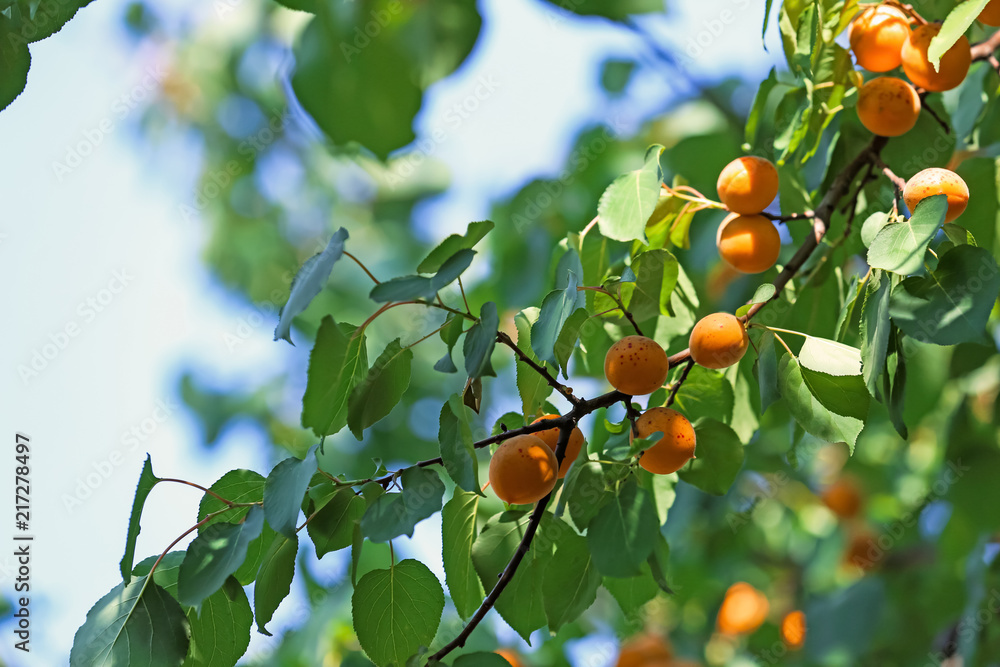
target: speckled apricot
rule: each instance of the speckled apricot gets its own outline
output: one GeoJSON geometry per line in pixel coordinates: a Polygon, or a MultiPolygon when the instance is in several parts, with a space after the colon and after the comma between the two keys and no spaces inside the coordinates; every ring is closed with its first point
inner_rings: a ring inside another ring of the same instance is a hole
{"type": "Polygon", "coordinates": [[[781,247],[780,235],[772,222],[766,217],[759,215],[739,215],[731,214],[723,220],[717,232],[717,246],[721,259],[728,265],[741,273],[748,274],[760,273],[771,268],[777,260],[781,247]]]}
{"type": "Polygon", "coordinates": [[[742,323],[734,316],[728,313],[714,313],[701,319],[692,330],[689,340],[690,353],[695,362],[706,368],[715,369],[726,368],[740,362],[749,345],[749,339],[742,323]]]}
{"type": "MultiPolygon", "coordinates": [[[[575,426],[571,433],[564,458],[559,469],[558,478],[564,478],[569,468],[576,459],[582,447],[584,440],[583,432],[575,426]]],[[[559,428],[553,428],[533,434],[540,439],[555,453],[560,432],[559,428]]],[[[532,424],[545,420],[558,418],[561,415],[553,414],[547,414],[533,421],[532,424]]]]}
{"type": "Polygon", "coordinates": [[[749,634],[757,630],[766,619],[769,609],[769,603],[767,598],[762,592],[745,582],[738,582],[730,587],[727,591],[717,617],[717,628],[721,633],[729,635],[740,635],[749,634]]]}
{"type": "Polygon", "coordinates": [[[903,194],[904,202],[912,214],[919,202],[928,197],[939,194],[947,195],[948,206],[945,221],[952,222],[964,212],[969,201],[970,193],[967,185],[963,179],[955,173],[949,170],[940,168],[929,168],[918,173],[908,180],[904,188],[903,194]]]}
{"type": "Polygon", "coordinates": [[[821,495],[821,500],[834,514],[843,519],[850,519],[855,517],[860,513],[863,503],[863,497],[857,484],[849,477],[841,477],[829,486],[821,495]]]}
{"type": "Polygon", "coordinates": [[[659,431],[664,435],[639,458],[639,465],[653,474],[669,474],[677,471],[695,456],[696,438],[692,424],[682,415],[673,409],[661,407],[655,407],[648,410],[640,416],[636,423],[639,437],[645,438],[659,431]]]}
{"type": "Polygon", "coordinates": [[[554,453],[544,442],[534,435],[518,435],[500,445],[491,458],[489,469],[489,478],[491,487],[500,499],[510,504],[529,504],[537,502],[551,492],[557,481],[557,465],[554,453]]]}
{"type": "Polygon", "coordinates": [[[849,27],[848,38],[851,49],[859,66],[873,72],[885,72],[899,67],[901,63],[901,48],[911,33],[909,19],[903,11],[895,7],[884,5],[880,5],[867,8],[856,17],[849,27]]]}
{"type": "Polygon", "coordinates": [[[721,172],[717,182],[717,190],[720,200],[730,211],[741,214],[754,214],[762,212],[777,196],[779,188],[779,179],[776,167],[767,159],[751,156],[744,156],[731,161],[721,172]]]}
{"type": "Polygon", "coordinates": [[[960,85],[965,78],[971,65],[970,43],[964,35],[942,56],[937,71],[928,59],[928,49],[932,39],[940,32],[941,26],[936,24],[921,25],[911,32],[910,36],[903,45],[901,52],[903,70],[913,84],[932,92],[938,92],[950,90],[960,85]]]}
{"type": "Polygon", "coordinates": [[[919,96],[915,89],[907,82],[895,77],[880,77],[868,81],[859,91],[857,110],[859,119],[864,126],[874,134],[887,137],[899,136],[908,132],[915,126],[922,108],[919,96]]]}
{"type": "Polygon", "coordinates": [[[616,389],[625,394],[636,396],[649,394],[662,386],[667,376],[669,368],[668,358],[662,347],[652,339],[642,336],[635,335],[624,337],[613,344],[606,355],[604,369],[607,380],[616,389]]]}
{"type": "Polygon", "coordinates": [[[986,6],[977,19],[983,24],[995,27],[1000,27],[1000,0],[991,0],[986,6]]]}
{"type": "Polygon", "coordinates": [[[673,650],[667,639],[657,634],[647,632],[631,638],[622,644],[615,667],[667,667],[672,664],[673,650]]]}
{"type": "Polygon", "coordinates": [[[804,645],[806,634],[806,617],[803,611],[798,610],[787,613],[782,620],[780,632],[783,641],[789,648],[797,650],[804,645]]]}

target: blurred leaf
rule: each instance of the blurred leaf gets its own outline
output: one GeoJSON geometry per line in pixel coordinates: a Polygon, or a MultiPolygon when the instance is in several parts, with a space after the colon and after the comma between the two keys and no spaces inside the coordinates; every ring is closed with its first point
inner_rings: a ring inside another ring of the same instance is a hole
{"type": "Polygon", "coordinates": [[[347,424],[348,400],[352,390],[367,376],[368,366],[366,339],[364,332],[348,324],[338,324],[329,316],[324,316],[309,361],[307,387],[304,395],[301,422],[303,427],[312,429],[317,436],[331,435],[338,432],[347,424]]]}
{"type": "Polygon", "coordinates": [[[445,239],[429,253],[417,267],[417,273],[437,273],[447,260],[463,249],[471,249],[490,232],[494,229],[494,223],[490,221],[469,222],[465,235],[452,234],[445,239]]]}
{"type": "Polygon", "coordinates": [[[478,470],[478,462],[473,444],[470,408],[463,404],[461,396],[454,393],[443,406],[440,414],[438,438],[444,469],[461,489],[481,495],[478,470]]]}
{"type": "Polygon", "coordinates": [[[619,605],[626,616],[630,616],[637,612],[645,603],[654,598],[660,589],[652,576],[648,563],[642,563],[640,575],[624,578],[604,577],[602,583],[619,605]]]}
{"type": "Polygon", "coordinates": [[[120,563],[120,569],[125,586],[130,583],[137,539],[141,529],[140,521],[145,502],[153,487],[161,480],[155,476],[152,469],[150,456],[148,452],[139,479],[134,497],[127,533],[125,550],[120,563]]]}
{"type": "Polygon", "coordinates": [[[311,480],[317,470],[316,445],[309,450],[303,459],[289,457],[278,463],[269,474],[265,483],[263,501],[264,513],[268,523],[275,531],[289,538],[296,534],[296,524],[304,496],[311,480]]]}
{"type": "Polygon", "coordinates": [[[443,562],[446,581],[450,595],[461,618],[469,620],[482,601],[484,593],[480,580],[473,566],[472,549],[477,534],[476,517],[479,501],[479,494],[456,490],[452,499],[445,504],[442,513],[442,530],[443,562]]]}
{"type": "Polygon", "coordinates": [[[619,21],[623,21],[633,14],[660,12],[664,10],[664,0],[574,0],[570,4],[563,0],[546,0],[546,2],[559,7],[563,10],[571,11],[583,15],[595,15],[619,21]]]}
{"type": "Polygon", "coordinates": [[[645,227],[659,200],[661,185],[659,166],[659,157],[662,150],[662,146],[655,146],[648,151],[644,166],[640,169],[616,178],[601,197],[598,209],[598,228],[601,234],[610,239],[621,241],[643,240],[645,236],[645,227]]]}
{"type": "Polygon", "coordinates": [[[587,541],[597,569],[605,576],[627,577],[636,575],[653,548],[655,535],[659,527],[656,508],[650,493],[639,486],[633,478],[624,482],[616,495],[599,510],[588,526],[587,541]]]}
{"type": "Polygon", "coordinates": [[[601,85],[607,92],[613,96],[617,96],[623,93],[628,85],[637,65],[636,61],[610,58],[601,63],[601,72],[600,77],[601,85]]]}
{"type": "Polygon", "coordinates": [[[674,592],[669,584],[667,576],[669,560],[669,546],[662,534],[658,534],[654,548],[647,560],[652,577],[661,590],[669,594],[674,592]]]}
{"type": "Polygon", "coordinates": [[[382,354],[377,358],[364,379],[354,387],[348,401],[348,425],[358,440],[362,439],[363,431],[389,414],[398,403],[409,384],[413,354],[412,349],[401,347],[399,337],[388,344],[382,354]]]}
{"type": "Polygon", "coordinates": [[[478,378],[485,375],[496,376],[490,361],[496,342],[497,332],[499,328],[499,319],[496,304],[492,302],[485,302],[481,308],[479,321],[474,324],[466,334],[463,349],[466,370],[470,378],[478,378]]]}
{"type": "Polygon", "coordinates": [[[866,577],[852,586],[815,598],[806,605],[805,612],[808,623],[808,637],[804,650],[810,660],[821,661],[828,655],[842,655],[849,660],[866,654],[878,628],[882,627],[883,611],[885,607],[885,591],[883,582],[877,577],[866,577]]]}
{"type": "Polygon", "coordinates": [[[754,371],[758,381],[761,404],[761,414],[765,413],[770,405],[781,398],[778,386],[778,357],[773,333],[766,331],[757,342],[758,358],[754,364],[754,371]]]}
{"type": "MultiPolygon", "coordinates": [[[[966,183],[974,196],[970,197],[968,204],[959,221],[978,241],[971,245],[978,245],[987,249],[993,249],[996,242],[998,211],[1000,207],[1000,193],[998,193],[998,164],[995,158],[971,158],[963,161],[955,170],[966,183]]],[[[959,226],[949,222],[942,227],[946,232],[959,226]]],[[[994,101],[993,106],[1000,108],[1000,103],[994,101]]],[[[958,245],[963,241],[951,239],[958,245]]]]}
{"type": "Polygon", "coordinates": [[[370,505],[360,521],[361,527],[366,537],[374,542],[386,542],[400,535],[412,536],[416,524],[441,510],[445,488],[438,473],[432,469],[412,467],[404,470],[400,477],[402,488],[402,493],[387,493],[379,497],[370,505]]]}
{"type": "Polygon", "coordinates": [[[321,292],[331,273],[333,266],[342,256],[348,235],[347,229],[341,227],[331,238],[324,250],[308,259],[301,267],[293,280],[288,300],[281,310],[279,320],[274,333],[274,340],[284,339],[292,343],[290,335],[291,325],[294,318],[304,311],[316,296],[321,292]]]}
{"type": "Polygon", "coordinates": [[[258,506],[252,506],[241,524],[217,523],[200,532],[189,546],[178,574],[177,598],[185,605],[198,608],[206,598],[220,589],[226,581],[245,562],[248,544],[260,535],[264,525],[264,511],[258,506]]]}
{"type": "Polygon", "coordinates": [[[711,418],[703,418],[694,423],[696,441],[695,458],[677,473],[681,480],[713,495],[725,495],[742,467],[744,459],[743,446],[738,436],[728,425],[711,418]]]}
{"type": "Polygon", "coordinates": [[[262,558],[254,589],[254,614],[259,632],[271,637],[265,626],[272,618],[274,612],[289,592],[294,573],[296,556],[298,551],[298,535],[288,538],[282,535],[278,535],[262,558]]]}
{"type": "Polygon", "coordinates": [[[935,195],[922,200],[909,220],[885,225],[878,233],[872,242],[867,255],[867,260],[870,266],[904,275],[908,275],[922,272],[925,252],[929,244],[943,223],[948,206],[947,197],[943,195],[935,195]]]}

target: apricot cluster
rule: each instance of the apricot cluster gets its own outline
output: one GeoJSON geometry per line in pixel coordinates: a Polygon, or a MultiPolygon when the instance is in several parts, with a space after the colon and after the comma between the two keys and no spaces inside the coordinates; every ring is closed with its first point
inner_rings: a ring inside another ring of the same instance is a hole
{"type": "Polygon", "coordinates": [[[737,271],[750,274],[763,272],[772,267],[777,260],[781,244],[780,236],[771,221],[761,214],[774,200],[779,191],[779,180],[776,167],[767,159],[751,156],[734,159],[721,172],[716,186],[720,201],[733,213],[724,219],[717,233],[717,247],[724,262],[737,271]]]}

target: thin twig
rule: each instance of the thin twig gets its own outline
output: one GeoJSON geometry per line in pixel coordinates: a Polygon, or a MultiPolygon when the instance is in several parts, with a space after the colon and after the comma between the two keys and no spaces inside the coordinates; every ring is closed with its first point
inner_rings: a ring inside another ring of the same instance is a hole
{"type": "Polygon", "coordinates": [[[672,383],[670,391],[664,404],[664,407],[670,407],[675,400],[678,392],[680,388],[687,378],[692,368],[695,364],[694,359],[689,357],[684,368],[674,383],[672,383]]]}
{"type": "Polygon", "coordinates": [[[183,484],[200,490],[205,493],[214,497],[229,507],[236,505],[234,502],[222,497],[209,489],[196,483],[185,480],[173,478],[160,478],[160,482],[169,482],[183,484]]]}
{"type": "Polygon", "coordinates": [[[349,252],[343,250],[343,254],[353,260],[371,279],[376,285],[381,283],[375,277],[369,270],[359,259],[349,252]]]}
{"type": "Polygon", "coordinates": [[[535,362],[529,355],[519,348],[505,332],[497,332],[497,339],[498,342],[510,348],[518,357],[522,361],[528,365],[544,379],[554,389],[562,395],[574,405],[580,404],[580,399],[575,396],[570,388],[561,383],[549,373],[547,369],[535,362]]]}
{"type": "Polygon", "coordinates": [[[796,213],[785,215],[776,215],[766,212],[762,212],[760,215],[767,218],[772,221],[782,223],[790,221],[812,219],[816,214],[812,211],[807,211],[800,213],[796,213]]]}

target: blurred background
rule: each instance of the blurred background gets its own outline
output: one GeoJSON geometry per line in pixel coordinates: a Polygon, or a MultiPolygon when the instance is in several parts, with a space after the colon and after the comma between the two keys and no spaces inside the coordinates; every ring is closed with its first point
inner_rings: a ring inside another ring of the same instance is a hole
{"type": "MultiPolygon", "coordinates": [[[[666,145],[666,164],[710,195],[717,172],[741,148],[744,119],[760,81],[783,59],[776,29],[761,40],[765,3],[672,1],[666,13],[622,22],[573,15],[541,0],[480,0],[481,23],[434,46],[472,49],[457,71],[428,85],[415,123],[416,141],[386,161],[332,151],[292,95],[293,44],[309,16],[269,2],[160,0],[149,3],[101,0],[83,9],[58,35],[33,45],[28,88],[0,117],[0,189],[6,213],[0,219],[5,355],[0,393],[0,433],[11,442],[16,431],[32,437],[32,655],[13,652],[9,622],[1,626],[0,659],[11,665],[63,665],[88,608],[121,580],[118,570],[135,483],[148,452],[157,475],[210,484],[232,467],[266,472],[289,453],[301,455],[315,440],[298,426],[311,337],[323,313],[357,324],[372,312],[365,275],[352,264],[338,263],[328,287],[299,321],[291,345],[271,338],[294,271],[342,225],[351,233],[351,247],[378,276],[407,272],[437,241],[478,219],[513,222],[518,234],[494,234],[476,266],[469,300],[501,303],[506,321],[548,292],[553,243],[592,219],[600,193],[619,174],[637,167],[649,143],[666,145]]],[[[796,590],[833,591],[861,575],[837,566],[861,522],[848,529],[816,495],[839,476],[847,451],[767,428],[758,437],[758,471],[781,471],[790,439],[797,438],[803,466],[776,483],[771,473],[747,473],[727,499],[709,499],[681,482],[668,530],[681,594],[654,603],[647,618],[673,629],[685,654],[715,664],[771,664],[761,655],[778,640],[774,626],[749,654],[727,644],[705,645],[727,584],[742,578],[794,598],[796,590]],[[770,566],[783,567],[781,581],[766,578],[770,566]]],[[[246,664],[334,664],[365,664],[352,649],[344,553],[318,560],[305,548],[291,597],[278,609],[269,638],[254,632],[246,664]]],[[[346,431],[327,441],[340,468],[350,475],[370,474],[374,455],[390,465],[435,455],[438,405],[462,380],[429,372],[440,351],[420,348],[407,400],[359,443],[346,431]]],[[[926,400],[907,409],[928,419],[925,433],[905,444],[886,423],[866,431],[866,445],[852,463],[875,516],[887,521],[928,498],[942,415],[928,414],[939,397],[930,389],[926,400]],[[903,486],[891,489],[875,469],[888,465],[903,486]]],[[[611,665],[625,619],[613,600],[601,598],[593,618],[530,648],[496,618],[475,638],[484,648],[515,646],[537,664],[611,665]]],[[[200,493],[180,485],[161,484],[146,504],[136,561],[159,552],[195,521],[200,493]]],[[[859,644],[826,646],[824,664],[849,664],[869,648],[886,585],[905,590],[912,582],[875,580],[829,605],[859,644]]],[[[736,307],[747,285],[726,291],[731,280],[710,262],[717,219],[699,216],[685,264],[706,301],[736,307]]],[[[416,555],[441,577],[439,516],[423,523],[397,550],[416,555]]],[[[519,406],[510,362],[489,385],[483,425],[519,406]]],[[[413,340],[437,324],[394,311],[379,322],[371,350],[400,335],[413,340]]],[[[948,356],[932,350],[914,362],[913,377],[939,387],[950,377],[948,356]]],[[[920,514],[920,529],[932,540],[948,517],[946,502],[920,514]]],[[[9,597],[15,562],[0,555],[0,590],[9,597]]],[[[965,576],[936,578],[942,596],[965,576]]],[[[453,633],[459,620],[451,609],[439,632],[453,633]]],[[[905,613],[886,627],[914,627],[905,613]]],[[[12,497],[12,481],[5,474],[0,490],[12,497]]],[[[586,391],[604,389],[595,381],[580,380],[586,391]]]]}

